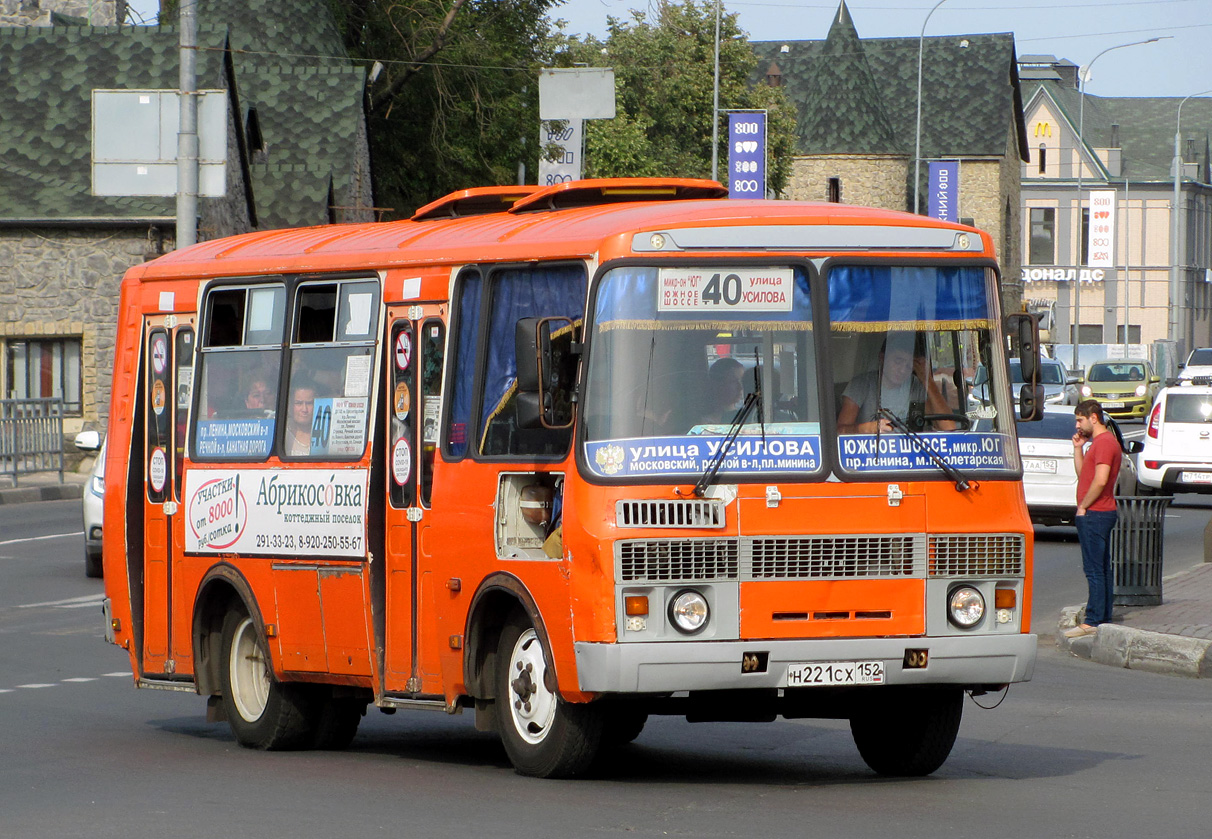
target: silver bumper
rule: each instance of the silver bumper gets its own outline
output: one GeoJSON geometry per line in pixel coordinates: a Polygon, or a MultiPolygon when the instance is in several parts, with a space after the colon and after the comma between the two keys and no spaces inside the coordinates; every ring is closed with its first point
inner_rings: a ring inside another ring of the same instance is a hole
{"type": "Polygon", "coordinates": [[[1037,636],[1032,634],[905,638],[690,642],[610,644],[579,642],[575,645],[579,686],[582,691],[610,693],[659,693],[680,691],[786,687],[787,666],[791,663],[883,660],[887,685],[997,685],[1030,680],[1036,659],[1037,636]],[[743,653],[767,652],[769,662],[764,672],[742,673],[741,665],[743,653]],[[928,650],[930,663],[922,669],[904,669],[905,650],[928,650]]]}

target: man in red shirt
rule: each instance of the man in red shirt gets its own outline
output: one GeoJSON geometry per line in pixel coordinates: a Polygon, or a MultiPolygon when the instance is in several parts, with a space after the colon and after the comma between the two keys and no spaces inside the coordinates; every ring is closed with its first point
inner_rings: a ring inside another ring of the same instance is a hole
{"type": "Polygon", "coordinates": [[[1116,523],[1116,508],[1114,491],[1122,458],[1121,450],[1115,435],[1109,432],[1100,404],[1092,399],[1081,402],[1075,409],[1076,432],[1073,437],[1075,470],[1078,474],[1076,524],[1082,554],[1083,570],[1088,581],[1089,593],[1084,623],[1067,631],[1065,635],[1070,638],[1094,634],[1098,626],[1111,620],[1113,600],[1113,577],[1110,560],[1110,534],[1116,523]]]}

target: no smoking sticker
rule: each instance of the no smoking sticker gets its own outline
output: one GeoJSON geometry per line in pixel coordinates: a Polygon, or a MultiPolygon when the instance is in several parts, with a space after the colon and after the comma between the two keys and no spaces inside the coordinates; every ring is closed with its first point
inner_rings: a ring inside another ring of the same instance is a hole
{"type": "Polygon", "coordinates": [[[401,332],[396,337],[394,350],[396,367],[400,370],[406,370],[410,364],[412,348],[410,334],[407,332],[401,332]]]}

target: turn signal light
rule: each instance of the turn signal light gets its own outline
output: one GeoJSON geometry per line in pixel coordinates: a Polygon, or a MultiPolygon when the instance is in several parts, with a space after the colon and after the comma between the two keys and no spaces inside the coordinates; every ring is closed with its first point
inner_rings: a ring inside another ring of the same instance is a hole
{"type": "Polygon", "coordinates": [[[625,597],[625,614],[628,616],[647,616],[649,613],[648,598],[646,595],[630,595],[625,597]]]}
{"type": "Polygon", "coordinates": [[[995,590],[995,608],[1000,609],[1012,609],[1016,607],[1017,603],[1017,592],[1013,589],[1002,589],[1000,588],[995,590]]]}

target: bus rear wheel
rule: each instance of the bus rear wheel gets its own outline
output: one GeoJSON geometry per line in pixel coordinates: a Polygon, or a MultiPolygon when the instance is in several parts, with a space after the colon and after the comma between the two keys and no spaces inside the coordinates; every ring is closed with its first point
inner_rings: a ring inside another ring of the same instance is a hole
{"type": "Polygon", "coordinates": [[[917,777],[931,774],[945,762],[955,742],[962,716],[963,691],[959,688],[897,691],[880,697],[881,701],[865,703],[850,719],[852,735],[861,757],[872,770],[886,776],[917,777]]]}
{"type": "Polygon", "coordinates": [[[223,623],[221,669],[223,701],[228,721],[236,740],[244,747],[268,750],[284,750],[305,748],[311,745],[318,725],[320,708],[308,686],[280,683],[274,677],[265,643],[251,617],[241,607],[228,611],[223,623]]]}
{"type": "Polygon", "coordinates": [[[565,702],[546,683],[547,670],[543,639],[527,621],[519,616],[511,620],[502,631],[497,652],[496,694],[498,727],[506,752],[519,774],[545,778],[568,777],[584,772],[592,764],[601,743],[603,723],[601,709],[595,704],[577,704],[565,702]]]}

